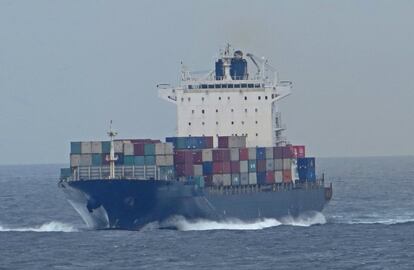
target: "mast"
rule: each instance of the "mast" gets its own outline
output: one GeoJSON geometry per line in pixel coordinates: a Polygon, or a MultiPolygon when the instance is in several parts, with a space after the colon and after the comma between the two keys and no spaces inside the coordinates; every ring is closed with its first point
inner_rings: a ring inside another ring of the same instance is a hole
{"type": "Polygon", "coordinates": [[[115,162],[118,158],[119,157],[115,156],[114,145],[114,138],[118,133],[112,130],[112,120],[110,120],[110,128],[108,133],[107,133],[110,138],[110,152],[109,159],[107,158],[108,162],[109,160],[110,168],[110,172],[109,179],[114,179],[115,177],[115,162]]]}

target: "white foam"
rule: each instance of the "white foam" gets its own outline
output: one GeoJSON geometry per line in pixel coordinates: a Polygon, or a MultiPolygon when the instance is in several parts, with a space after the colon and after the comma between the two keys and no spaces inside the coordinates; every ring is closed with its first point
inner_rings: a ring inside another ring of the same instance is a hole
{"type": "Polygon", "coordinates": [[[45,223],[39,226],[29,227],[5,227],[0,225],[0,232],[76,232],[77,230],[72,225],[63,223],[62,222],[52,221],[53,222],[45,223]]]}
{"type": "Polygon", "coordinates": [[[271,218],[258,219],[254,221],[248,222],[242,221],[238,219],[228,219],[221,221],[215,221],[202,219],[194,220],[188,220],[182,217],[176,217],[170,220],[168,223],[174,226],[179,230],[184,231],[192,231],[215,230],[260,230],[268,228],[275,227],[283,225],[296,226],[310,226],[318,224],[325,224],[326,220],[322,213],[315,213],[311,215],[301,216],[297,217],[299,218],[287,217],[279,220],[271,218]]]}
{"type": "Polygon", "coordinates": [[[355,219],[350,221],[346,221],[343,223],[348,224],[380,224],[389,225],[402,224],[407,223],[414,222],[414,218],[389,218],[387,219],[371,219],[373,220],[365,219],[355,219]]]}

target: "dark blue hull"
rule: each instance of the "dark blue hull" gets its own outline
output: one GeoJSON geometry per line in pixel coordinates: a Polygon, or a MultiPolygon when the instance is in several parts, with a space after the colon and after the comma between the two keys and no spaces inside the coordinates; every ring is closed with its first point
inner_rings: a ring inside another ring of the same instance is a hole
{"type": "Polygon", "coordinates": [[[192,184],[173,181],[153,180],[88,180],[80,181],[60,182],[59,186],[62,188],[72,206],[77,210],[89,227],[99,229],[128,229],[132,230],[139,229],[146,224],[153,222],[162,222],[173,216],[182,216],[188,219],[203,219],[219,220],[230,218],[235,218],[248,221],[260,218],[279,218],[290,215],[294,216],[311,211],[321,211],[330,197],[326,189],[322,187],[287,189],[278,190],[272,187],[267,190],[250,187],[227,189],[220,189],[200,188],[192,184]]]}

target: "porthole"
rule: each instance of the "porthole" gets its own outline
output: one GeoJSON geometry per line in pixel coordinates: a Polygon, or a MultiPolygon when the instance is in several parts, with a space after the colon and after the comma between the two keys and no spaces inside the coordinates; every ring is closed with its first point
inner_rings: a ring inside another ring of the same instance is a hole
{"type": "Polygon", "coordinates": [[[189,122],[188,125],[191,126],[191,122],[189,122]]]}

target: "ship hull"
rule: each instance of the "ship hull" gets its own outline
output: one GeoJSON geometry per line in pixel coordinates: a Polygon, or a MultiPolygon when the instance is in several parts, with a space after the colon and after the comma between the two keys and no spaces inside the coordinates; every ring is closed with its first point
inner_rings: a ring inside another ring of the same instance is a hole
{"type": "Polygon", "coordinates": [[[68,200],[90,228],[99,229],[115,229],[138,230],[148,223],[155,222],[162,223],[172,217],[181,216],[190,220],[199,219],[222,220],[235,218],[245,221],[255,220],[259,218],[281,218],[287,216],[297,216],[304,213],[322,210],[329,199],[326,194],[326,189],[322,187],[307,189],[302,188],[292,189],[285,188],[278,190],[273,187],[266,191],[260,190],[254,187],[223,189],[204,189],[192,184],[173,181],[153,180],[138,181],[134,180],[86,180],[84,181],[72,181],[59,183],[60,187],[64,192],[68,200]]]}

